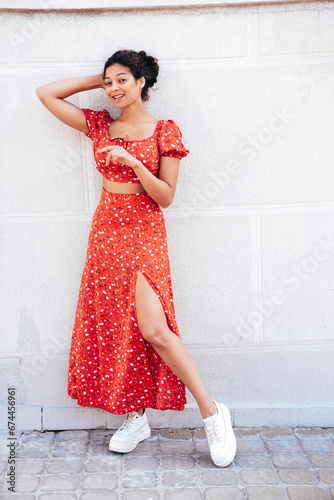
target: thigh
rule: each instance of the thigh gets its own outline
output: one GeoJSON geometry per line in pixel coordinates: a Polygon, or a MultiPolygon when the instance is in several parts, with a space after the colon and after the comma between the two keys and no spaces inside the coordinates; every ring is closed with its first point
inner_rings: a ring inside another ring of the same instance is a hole
{"type": "Polygon", "coordinates": [[[136,283],[135,296],[136,311],[139,329],[145,337],[145,332],[152,333],[157,330],[168,328],[166,316],[159,298],[155,291],[142,273],[138,271],[136,283]]]}

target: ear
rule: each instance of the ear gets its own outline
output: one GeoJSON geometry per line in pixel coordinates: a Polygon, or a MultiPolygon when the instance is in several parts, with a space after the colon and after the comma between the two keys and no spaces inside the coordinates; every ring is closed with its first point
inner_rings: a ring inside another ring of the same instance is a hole
{"type": "Polygon", "coordinates": [[[139,84],[142,89],[144,87],[146,82],[145,77],[144,78],[143,76],[138,79],[139,80],[139,84]]]}

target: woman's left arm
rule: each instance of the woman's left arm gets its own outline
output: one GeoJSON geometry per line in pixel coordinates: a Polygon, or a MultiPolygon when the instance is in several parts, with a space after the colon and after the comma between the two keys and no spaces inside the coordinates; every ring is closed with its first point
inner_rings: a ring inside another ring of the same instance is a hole
{"type": "Polygon", "coordinates": [[[159,177],[157,177],[153,174],[144,166],[142,162],[133,156],[121,146],[107,146],[97,151],[107,153],[106,165],[108,165],[111,157],[115,164],[120,162],[129,166],[132,168],[146,191],[161,207],[166,208],[173,202],[178,175],[180,158],[164,156],[160,156],[159,170],[158,173],[159,177]]]}
{"type": "Polygon", "coordinates": [[[146,191],[152,198],[155,201],[163,208],[167,208],[173,201],[175,193],[178,176],[180,159],[171,157],[160,156],[160,164],[158,173],[159,177],[157,177],[153,174],[138,160],[133,164],[132,168],[146,191]]]}

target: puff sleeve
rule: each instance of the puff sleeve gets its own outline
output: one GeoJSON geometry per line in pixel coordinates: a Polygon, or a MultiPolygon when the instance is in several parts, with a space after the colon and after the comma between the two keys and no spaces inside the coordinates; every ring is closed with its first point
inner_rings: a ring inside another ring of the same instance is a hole
{"type": "Polygon", "coordinates": [[[108,118],[110,122],[110,116],[107,110],[97,111],[87,108],[81,108],[85,115],[87,124],[89,129],[89,133],[85,135],[93,141],[97,136],[103,132],[108,124],[108,118]]]}
{"type": "Polygon", "coordinates": [[[172,120],[167,120],[162,122],[159,132],[158,137],[159,155],[162,156],[173,157],[181,159],[186,156],[190,152],[185,147],[182,142],[182,134],[177,124],[172,120]]]}

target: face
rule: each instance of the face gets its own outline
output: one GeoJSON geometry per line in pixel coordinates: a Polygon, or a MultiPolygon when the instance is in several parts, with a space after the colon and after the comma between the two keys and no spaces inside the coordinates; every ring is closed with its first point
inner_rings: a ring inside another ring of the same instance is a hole
{"type": "Polygon", "coordinates": [[[141,91],[145,83],[145,78],[142,77],[136,80],[128,67],[115,63],[106,69],[104,84],[106,93],[112,102],[117,108],[122,108],[131,104],[137,101],[141,101],[141,91]]]}

